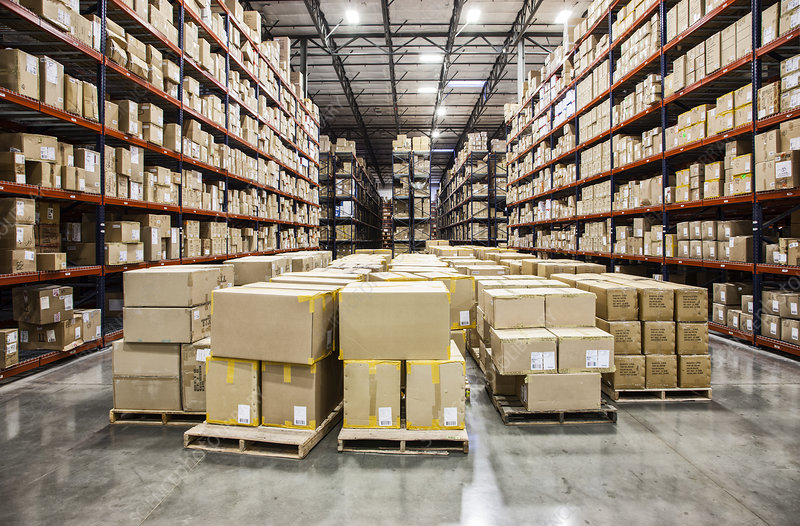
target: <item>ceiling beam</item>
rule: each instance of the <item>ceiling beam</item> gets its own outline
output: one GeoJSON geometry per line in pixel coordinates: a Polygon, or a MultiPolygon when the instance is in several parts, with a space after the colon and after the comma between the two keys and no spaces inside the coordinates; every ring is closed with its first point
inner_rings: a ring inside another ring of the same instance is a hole
{"type": "Polygon", "coordinates": [[[338,76],[351,111],[356,121],[363,142],[367,150],[369,160],[376,171],[383,184],[384,178],[377,161],[366,126],[361,115],[356,98],[354,94],[345,70],[342,60],[337,54],[338,48],[331,36],[331,29],[322,11],[319,0],[303,0],[318,34],[331,56],[331,62],[338,76]]]}
{"type": "MultiPolygon", "coordinates": [[[[461,12],[466,0],[453,0],[453,10],[450,19],[444,55],[440,72],[439,80],[431,123],[430,133],[433,134],[436,124],[437,111],[442,100],[444,89],[448,80],[448,72],[450,64],[450,54],[453,49],[458,28],[459,21],[461,17],[461,12]]],[[[435,139],[431,136],[431,147],[433,147],[433,143],[435,139]]]]}
{"type": "Polygon", "coordinates": [[[400,135],[400,123],[398,110],[397,87],[395,72],[395,66],[394,49],[392,39],[389,6],[388,0],[381,0],[381,4],[384,28],[384,36],[386,44],[388,48],[389,70],[392,95],[394,119],[395,121],[396,133],[400,135]]]}

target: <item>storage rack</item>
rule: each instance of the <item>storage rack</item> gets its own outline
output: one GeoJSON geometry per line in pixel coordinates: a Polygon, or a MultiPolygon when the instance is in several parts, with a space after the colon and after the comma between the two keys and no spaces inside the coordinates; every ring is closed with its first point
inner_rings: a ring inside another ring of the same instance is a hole
{"type": "Polygon", "coordinates": [[[393,254],[407,252],[412,253],[425,247],[425,241],[430,239],[431,210],[430,175],[430,151],[394,151],[392,155],[393,167],[392,206],[392,247],[393,254]],[[406,239],[398,239],[398,231],[407,231],[406,239]],[[402,188],[407,188],[407,192],[402,188]]]}
{"type": "MultiPolygon", "coordinates": [[[[783,112],[758,120],[758,90],[766,80],[778,80],[778,62],[800,52],[800,28],[796,28],[761,46],[761,11],[779,2],[768,0],[727,0],[706,13],[668,43],[666,37],[666,13],[677,4],[676,0],[653,1],[622,35],[612,38],[610,28],[624,2],[612,0],[604,13],[572,47],[564,51],[565,59],[574,55],[579,45],[591,35],[610,37],[608,52],[598,57],[537,113],[535,106],[543,85],[562,70],[563,61],[542,79],[540,86],[524,100],[512,119],[529,107],[533,116],[513,134],[508,134],[509,151],[541,115],[549,115],[552,124],[555,105],[597,66],[608,58],[612,70],[619,53],[618,45],[655,14],[659,15],[661,45],[658,51],[617,81],[609,74],[609,87],[588,104],[576,110],[571,118],[556,125],[518,154],[509,154],[509,164],[519,161],[545,140],[552,148],[566,122],[577,124],[578,116],[604,100],[610,100],[611,106],[648,73],[658,73],[662,80],[662,101],[616,125],[609,123],[609,130],[582,144],[577,134],[574,148],[509,182],[510,187],[526,181],[541,170],[548,169],[551,178],[549,190],[508,203],[509,209],[555,196],[573,195],[579,199],[583,185],[610,179],[613,193],[618,183],[662,174],[664,189],[675,169],[695,160],[713,161],[722,159],[725,141],[736,138],[750,139],[755,153],[755,134],[777,128],[782,122],[799,117],[798,109],[783,112]],[[552,167],[558,162],[575,162],[577,171],[580,167],[580,152],[606,139],[613,141],[618,132],[640,132],[660,125],[662,130],[676,123],[678,114],[700,104],[714,102],[717,97],[752,82],[752,123],[667,151],[663,132],[661,153],[624,166],[614,166],[612,157],[610,170],[582,179],[578,170],[577,181],[554,188],[552,184],[552,167]],[[752,52],[709,74],[669,96],[664,98],[663,82],[674,59],[710,35],[733,23],[748,12],[752,12],[752,52]]],[[[518,250],[565,255],[606,261],[610,268],[615,264],[633,261],[647,263],[665,279],[678,267],[705,268],[717,272],[715,281],[728,279],[730,272],[736,278],[754,283],[754,333],[735,330],[710,322],[710,329],[764,347],[800,356],[800,346],[759,335],[761,298],[764,282],[800,275],[800,267],[763,264],[762,243],[770,233],[770,228],[779,225],[800,208],[800,189],[756,192],[754,183],[751,193],[670,204],[663,204],[603,213],[509,225],[510,229],[526,232],[538,225],[566,226],[577,225],[577,237],[584,222],[611,219],[612,248],[616,224],[629,222],[633,217],[648,217],[664,227],[666,233],[675,233],[677,221],[704,219],[747,219],[753,221],[753,251],[751,263],[657,256],[589,252],[580,250],[568,250],[516,246],[518,250]]],[[[754,160],[750,173],[755,174],[754,160]]]]}
{"type": "Polygon", "coordinates": [[[470,151],[464,161],[447,174],[440,189],[437,211],[439,211],[438,228],[442,239],[447,239],[456,244],[468,244],[484,246],[494,246],[508,241],[507,232],[508,218],[505,205],[506,201],[507,168],[505,162],[505,152],[470,151]],[[475,213],[478,208],[486,210],[485,217],[480,217],[475,213]],[[474,192],[477,186],[481,189],[478,194],[474,192]]]}
{"type": "Polygon", "coordinates": [[[362,161],[350,152],[321,153],[321,168],[326,170],[325,179],[320,179],[322,193],[321,202],[327,217],[320,219],[326,233],[327,240],[323,246],[333,252],[333,258],[353,253],[357,248],[380,248],[381,212],[382,204],[372,177],[368,175],[362,161]]]}
{"type": "MultiPolygon", "coordinates": [[[[186,117],[199,121],[213,133],[215,140],[259,158],[275,161],[281,170],[318,188],[314,179],[319,165],[314,154],[318,148],[318,121],[281,72],[270,61],[266,62],[278,80],[277,94],[265,88],[237,56],[230,53],[226,41],[220,40],[194,11],[179,0],[172,1],[179,38],[177,43],[171,41],[121,0],[101,0],[96,3],[85,2],[81,11],[96,13],[100,20],[100,49],[96,50],[12,0],[0,0],[0,22],[5,46],[21,49],[37,56],[46,55],[64,65],[66,73],[97,86],[99,121],[88,120],[0,87],[0,107],[3,113],[2,131],[42,133],[76,145],[92,145],[100,155],[100,186],[105,189],[105,146],[139,146],[145,151],[145,165],[161,165],[180,173],[186,168],[199,171],[210,180],[223,181],[226,189],[255,187],[292,200],[292,207],[306,206],[319,209],[319,204],[289,194],[279,186],[271,187],[204,163],[183,154],[106,127],[104,101],[111,96],[158,104],[181,128],[186,117]],[[193,21],[214,51],[225,56],[227,80],[235,69],[256,85],[256,99],[260,92],[291,121],[295,134],[285,133],[236,99],[236,95],[204,70],[183,51],[184,21],[193,21]],[[143,43],[152,45],[179,64],[181,74],[177,99],[106,57],[106,15],[143,43]],[[228,129],[229,106],[232,102],[270,128],[286,147],[296,151],[308,173],[298,171],[282,160],[250,144],[228,129]],[[190,76],[201,82],[204,90],[222,95],[227,126],[221,127],[183,103],[183,80],[190,76]],[[294,100],[296,111],[292,113],[283,101],[287,95],[294,100]]],[[[222,212],[184,207],[180,189],[177,204],[162,204],[95,194],[0,181],[0,196],[20,196],[58,201],[64,211],[93,213],[96,219],[96,265],[73,267],[60,271],[45,271],[0,275],[0,293],[10,306],[10,286],[63,280],[88,292],[76,301],[75,308],[93,305],[101,310],[102,338],[68,351],[21,351],[19,364],[0,371],[0,380],[79,353],[98,349],[123,336],[121,319],[108,316],[107,288],[121,290],[121,275],[123,271],[157,266],[209,262],[250,255],[261,255],[314,249],[318,247],[280,248],[280,229],[301,229],[312,234],[319,225],[227,213],[227,191],[222,212]],[[257,228],[262,224],[277,225],[277,249],[248,253],[229,253],[205,257],[183,257],[183,243],[179,259],[114,266],[104,265],[104,222],[108,211],[169,213],[182,231],[183,220],[206,218],[232,225],[245,225],[257,228]]],[[[226,37],[235,26],[265,60],[257,46],[221,0],[211,0],[212,11],[224,17],[226,37]]]]}

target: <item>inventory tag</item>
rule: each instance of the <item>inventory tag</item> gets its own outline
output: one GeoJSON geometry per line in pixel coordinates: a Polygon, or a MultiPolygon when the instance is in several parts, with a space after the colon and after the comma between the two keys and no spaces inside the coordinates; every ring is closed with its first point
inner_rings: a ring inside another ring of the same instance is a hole
{"type": "Polygon", "coordinates": [[[54,330],[47,330],[46,333],[46,338],[48,343],[53,343],[56,341],[55,332],[54,330]]]}
{"type": "Polygon", "coordinates": [[[586,368],[608,368],[609,366],[610,353],[609,350],[586,350],[586,368]]]}
{"type": "Polygon", "coordinates": [[[65,310],[73,310],[73,297],[70,293],[70,295],[66,295],[63,299],[64,305],[65,310]]]}
{"type": "Polygon", "coordinates": [[[199,310],[195,310],[193,313],[193,316],[194,320],[199,320],[200,318],[200,312],[199,310]]]}
{"type": "Polygon", "coordinates": [[[739,320],[738,315],[733,314],[735,315],[732,317],[733,325],[734,327],[738,327],[739,323],[739,320]]]}
{"type": "Polygon", "coordinates": [[[84,312],[82,315],[83,324],[84,323],[89,323],[90,321],[90,316],[88,312],[84,312]]]}
{"type": "Polygon", "coordinates": [[[44,296],[40,298],[40,310],[45,310],[49,309],[50,306],[49,301],[49,296],[44,296]]]}
{"type": "Polygon", "coordinates": [[[24,240],[24,228],[20,227],[16,227],[16,243],[18,244],[22,244],[24,240]]]}
{"type": "Polygon", "coordinates": [[[8,344],[6,348],[6,354],[8,355],[12,355],[17,353],[17,345],[15,341],[14,343],[8,344]]]}
{"type": "Polygon", "coordinates": [[[387,427],[392,425],[392,407],[378,407],[378,425],[381,427],[387,427]]]}
{"type": "Polygon", "coordinates": [[[7,334],[6,341],[7,344],[11,344],[16,343],[17,339],[17,333],[15,332],[11,332],[7,334]]]}
{"type": "Polygon", "coordinates": [[[458,411],[456,407],[443,407],[444,421],[444,426],[448,427],[458,426],[458,411]]]}
{"type": "Polygon", "coordinates": [[[76,326],[75,329],[75,338],[76,340],[81,338],[81,326],[76,326]]]}
{"type": "Polygon", "coordinates": [[[779,301],[777,300],[772,300],[772,309],[774,312],[778,312],[779,310],[779,301]]]}
{"type": "Polygon", "coordinates": [[[55,148],[51,147],[42,146],[40,149],[40,158],[43,160],[48,160],[55,161],[55,148]]]}
{"type": "Polygon", "coordinates": [[[798,328],[796,327],[792,327],[791,330],[791,336],[793,340],[797,340],[798,338],[798,328]]]}
{"type": "Polygon", "coordinates": [[[197,349],[196,354],[196,361],[201,362],[206,362],[211,352],[211,348],[200,348],[202,349],[197,349]]]}
{"type": "MultiPolygon", "coordinates": [[[[750,300],[747,304],[748,311],[749,313],[753,313],[753,302],[751,301],[750,300]]],[[[796,305],[795,303],[795,307],[796,309],[796,305]]]]}
{"type": "Polygon", "coordinates": [[[748,331],[752,331],[752,320],[747,318],[746,325],[748,331]]]}
{"type": "Polygon", "coordinates": [[[127,260],[127,251],[125,250],[121,250],[119,253],[119,258],[118,262],[121,263],[125,263],[127,260]]]}
{"type": "Polygon", "coordinates": [[[470,317],[468,309],[467,311],[460,311],[460,326],[466,326],[470,324],[470,317]]]}
{"type": "Polygon", "coordinates": [[[151,243],[153,244],[157,244],[160,242],[159,231],[160,230],[154,229],[151,234],[151,243]]]}
{"type": "Polygon", "coordinates": [[[20,200],[19,199],[16,203],[16,213],[18,217],[23,217],[25,214],[25,205],[24,201],[20,200]]]}
{"type": "Polygon", "coordinates": [[[20,341],[23,343],[27,343],[29,340],[29,335],[27,330],[20,330],[19,333],[20,337],[20,341]]]}
{"type": "Polygon", "coordinates": [[[777,333],[777,325],[775,322],[771,322],[770,325],[770,332],[772,335],[776,335],[777,333]]]}
{"type": "Polygon", "coordinates": [[[775,175],[776,179],[780,179],[787,178],[791,177],[792,171],[792,162],[790,161],[775,162],[775,175]]]}
{"type": "Polygon", "coordinates": [[[294,406],[294,410],[293,421],[294,425],[299,426],[304,426],[308,425],[307,420],[307,406],[294,406]]]}
{"type": "Polygon", "coordinates": [[[241,424],[245,424],[247,425],[251,424],[250,410],[250,406],[246,404],[239,404],[237,413],[237,423],[241,424]]]}
{"type": "Polygon", "coordinates": [[[29,55],[26,58],[26,69],[27,73],[34,74],[38,74],[38,66],[37,57],[29,55]]]}
{"type": "Polygon", "coordinates": [[[48,83],[55,84],[57,83],[57,66],[54,60],[47,60],[45,64],[46,80],[48,83]]]}

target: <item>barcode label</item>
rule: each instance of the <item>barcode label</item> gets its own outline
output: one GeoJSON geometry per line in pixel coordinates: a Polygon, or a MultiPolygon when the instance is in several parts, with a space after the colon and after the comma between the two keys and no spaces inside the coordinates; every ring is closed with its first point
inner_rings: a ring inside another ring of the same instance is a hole
{"type": "Polygon", "coordinates": [[[586,368],[608,368],[610,360],[610,350],[586,350],[586,368]]]}
{"type": "Polygon", "coordinates": [[[294,406],[294,414],[293,419],[294,425],[299,426],[304,426],[308,425],[307,420],[307,406],[294,406]]]}
{"type": "Polygon", "coordinates": [[[55,331],[53,330],[47,330],[46,333],[46,338],[48,343],[54,343],[56,340],[55,331]]]}
{"type": "Polygon", "coordinates": [[[64,309],[67,310],[73,310],[73,298],[71,294],[69,295],[64,296],[63,300],[64,304],[64,309]]]}
{"type": "Polygon", "coordinates": [[[378,425],[381,427],[387,427],[392,425],[392,407],[378,407],[378,425]]]}
{"type": "Polygon", "coordinates": [[[465,311],[461,310],[459,314],[460,318],[460,326],[466,326],[470,324],[470,318],[469,311],[465,311]]]}
{"type": "Polygon", "coordinates": [[[200,348],[202,349],[197,349],[196,354],[196,361],[199,362],[206,362],[207,359],[211,352],[211,348],[200,348]]]}
{"type": "Polygon", "coordinates": [[[446,407],[443,409],[444,417],[444,426],[449,427],[458,426],[458,411],[456,407],[446,407]]]}
{"type": "Polygon", "coordinates": [[[49,303],[49,296],[44,296],[40,298],[40,310],[45,310],[49,309],[50,304],[49,303]]]}
{"type": "Polygon", "coordinates": [[[237,423],[242,424],[247,424],[247,425],[251,424],[250,406],[246,404],[239,404],[237,413],[237,423]]]}
{"type": "Polygon", "coordinates": [[[531,352],[531,370],[537,370],[541,371],[546,370],[555,370],[555,352],[531,352]]]}

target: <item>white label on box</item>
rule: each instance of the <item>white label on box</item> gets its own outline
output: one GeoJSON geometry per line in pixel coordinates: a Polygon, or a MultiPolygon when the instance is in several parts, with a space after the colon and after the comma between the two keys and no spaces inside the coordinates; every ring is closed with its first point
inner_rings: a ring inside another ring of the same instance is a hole
{"type": "Polygon", "coordinates": [[[127,251],[125,250],[121,250],[119,253],[119,263],[125,263],[127,260],[127,251]]]}
{"type": "Polygon", "coordinates": [[[131,231],[131,238],[135,241],[139,241],[140,239],[140,231],[137,229],[135,229],[131,231]]]}
{"type": "Polygon", "coordinates": [[[61,181],[61,177],[60,175],[56,175],[55,177],[54,186],[56,188],[61,188],[62,186],[61,181]]]}
{"type": "Polygon", "coordinates": [[[40,298],[40,310],[45,310],[49,309],[50,304],[49,301],[49,296],[44,296],[40,298]]]}
{"type": "Polygon", "coordinates": [[[26,175],[23,173],[18,173],[20,174],[16,174],[16,183],[22,184],[26,184],[26,175]]]}
{"type": "Polygon", "coordinates": [[[20,341],[23,343],[27,343],[29,340],[28,330],[20,330],[19,332],[20,336],[20,341]]]}
{"type": "Polygon", "coordinates": [[[391,426],[393,422],[392,415],[392,407],[378,407],[378,425],[381,427],[386,427],[391,426]]]}
{"type": "Polygon", "coordinates": [[[11,344],[16,343],[17,339],[17,334],[16,332],[12,332],[8,334],[7,333],[6,342],[7,344],[11,344]]]}
{"type": "Polygon", "coordinates": [[[293,417],[293,424],[297,426],[304,426],[308,425],[307,418],[307,406],[294,406],[293,417]]]}
{"type": "Polygon", "coordinates": [[[20,227],[16,227],[16,240],[17,244],[22,244],[24,240],[24,228],[20,227]]]}
{"type": "Polygon", "coordinates": [[[38,69],[37,58],[29,54],[26,58],[26,69],[27,73],[34,74],[38,74],[38,69]]]}
{"type": "Polygon", "coordinates": [[[462,310],[459,314],[460,318],[460,326],[468,326],[470,323],[470,319],[469,312],[467,309],[466,311],[462,310]]]}
{"type": "Polygon", "coordinates": [[[734,246],[734,239],[732,238],[730,239],[729,240],[729,248],[733,248],[734,246]]]}
{"type": "Polygon", "coordinates": [[[79,191],[85,191],[85,180],[83,179],[79,179],[78,181],[78,185],[79,191]]]}
{"type": "Polygon", "coordinates": [[[17,351],[17,346],[16,342],[7,345],[6,350],[7,355],[12,355],[16,353],[17,351]]]}
{"type": "Polygon", "coordinates": [[[139,152],[138,148],[131,148],[130,153],[131,160],[131,164],[138,164],[139,162],[139,152]]]}
{"type": "Polygon", "coordinates": [[[155,229],[153,229],[151,233],[151,242],[152,244],[156,244],[160,243],[159,230],[155,229]]]}
{"type": "Polygon", "coordinates": [[[712,244],[710,247],[709,245],[709,254],[711,258],[715,258],[715,248],[712,244]]]}
{"type": "Polygon", "coordinates": [[[719,312],[718,310],[718,317],[719,321],[724,321],[724,312],[720,310],[719,312]]]}
{"type": "Polygon", "coordinates": [[[797,138],[791,138],[790,141],[790,149],[793,150],[800,150],[800,137],[795,137],[797,138]]]}
{"type": "Polygon", "coordinates": [[[55,332],[54,330],[47,330],[46,333],[46,338],[48,343],[53,343],[56,341],[55,332]]]}
{"type": "Polygon", "coordinates": [[[76,340],[81,338],[81,326],[76,326],[75,329],[75,338],[76,340]]]}
{"type": "Polygon", "coordinates": [[[734,314],[732,318],[733,325],[734,327],[738,327],[739,325],[739,320],[738,315],[734,314]]]}
{"type": "Polygon", "coordinates": [[[56,312],[54,315],[54,322],[60,322],[61,320],[61,314],[60,312],[56,312]]]}
{"type": "Polygon", "coordinates": [[[798,333],[798,328],[796,327],[792,327],[791,330],[791,337],[793,340],[797,340],[799,338],[798,333]]]}
{"type": "Polygon", "coordinates": [[[752,321],[751,319],[747,319],[746,322],[746,328],[748,331],[752,331],[752,321]]]}
{"type": "Polygon", "coordinates": [[[237,424],[244,424],[248,425],[251,424],[250,406],[246,404],[238,404],[237,419],[237,424]]]}
{"type": "Polygon", "coordinates": [[[85,153],[85,158],[84,163],[85,167],[84,169],[88,172],[94,173],[94,157],[93,152],[87,151],[85,153]]]}
{"type": "Polygon", "coordinates": [[[800,12],[794,12],[790,17],[790,28],[793,28],[800,24],[800,12]]]}
{"type": "Polygon", "coordinates": [[[60,23],[67,27],[71,27],[71,20],[70,13],[59,8],[58,9],[57,18],[60,23]]]}
{"type": "Polygon", "coordinates": [[[753,313],[753,303],[754,302],[750,301],[748,302],[747,303],[747,308],[749,313],[753,313]]]}
{"type": "Polygon", "coordinates": [[[787,178],[791,177],[792,173],[792,162],[789,160],[785,161],[777,162],[775,164],[775,175],[776,179],[780,179],[787,178]]]}
{"type": "Polygon", "coordinates": [[[689,255],[689,247],[688,245],[684,245],[683,248],[683,254],[685,255],[689,255]]]}
{"type": "Polygon", "coordinates": [[[608,350],[586,350],[586,368],[609,368],[610,351],[608,350]]]}
{"type": "Polygon", "coordinates": [[[195,320],[199,320],[200,318],[200,311],[198,310],[194,310],[193,313],[193,319],[195,320]]]}
{"type": "Polygon", "coordinates": [[[773,312],[778,312],[779,310],[779,301],[777,300],[772,300],[772,308],[773,312]]]}
{"type": "Polygon", "coordinates": [[[64,296],[63,301],[65,310],[73,310],[73,298],[72,293],[68,295],[64,296]]]}
{"type": "Polygon", "coordinates": [[[479,275],[479,272],[481,272],[477,270],[473,270],[472,273],[474,275],[479,275]]]}
{"type": "Polygon", "coordinates": [[[774,322],[770,322],[770,332],[772,335],[776,335],[777,333],[777,324],[774,322]]]}
{"type": "Polygon", "coordinates": [[[84,323],[89,323],[90,319],[90,316],[88,312],[84,312],[82,315],[83,324],[84,323]]]}
{"type": "Polygon", "coordinates": [[[40,156],[41,160],[48,160],[55,161],[55,148],[51,147],[42,146],[40,149],[40,156]]]}
{"type": "Polygon", "coordinates": [[[458,426],[458,411],[456,407],[443,407],[444,419],[444,426],[449,427],[458,426]]]}
{"type": "Polygon", "coordinates": [[[46,60],[45,64],[46,80],[47,83],[56,84],[57,82],[57,66],[55,61],[51,60],[46,60]]]}
{"type": "Polygon", "coordinates": [[[16,215],[19,217],[23,217],[25,214],[25,205],[24,201],[20,200],[19,200],[17,201],[16,202],[16,215]]]}
{"type": "Polygon", "coordinates": [[[546,370],[555,370],[555,352],[531,352],[531,370],[541,371],[546,370]]]}
{"type": "Polygon", "coordinates": [[[97,326],[95,330],[95,339],[99,339],[101,336],[101,327],[99,326],[97,326]]]}

